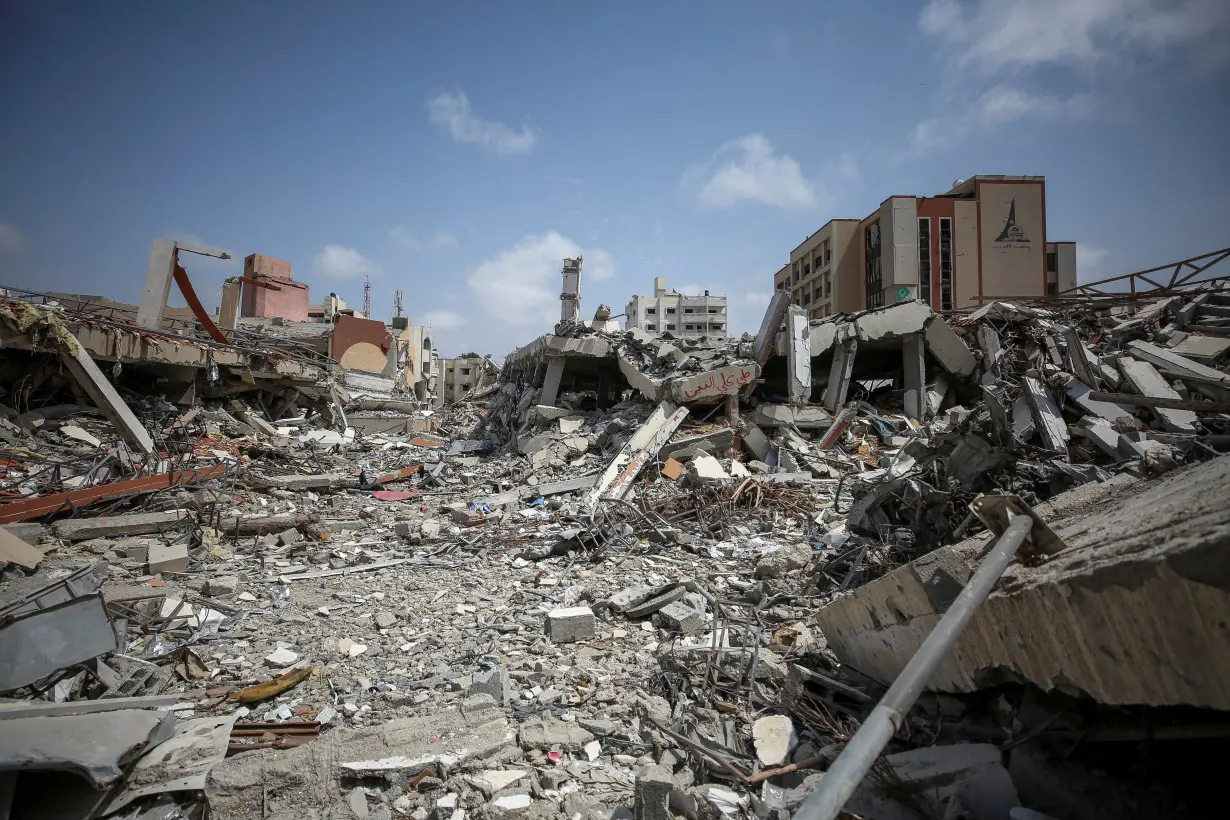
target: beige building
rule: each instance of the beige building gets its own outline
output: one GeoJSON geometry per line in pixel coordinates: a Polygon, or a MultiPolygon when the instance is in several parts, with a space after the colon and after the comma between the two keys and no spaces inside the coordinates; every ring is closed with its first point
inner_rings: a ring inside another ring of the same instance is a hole
{"type": "Polygon", "coordinates": [[[863,220],[832,220],[791,252],[790,263],[775,274],[775,287],[791,291],[792,301],[806,309],[811,319],[917,299],[940,311],[974,307],[996,298],[1039,298],[1075,287],[1077,279],[1075,242],[1047,241],[1045,213],[1045,179],[1040,176],[981,175],[957,181],[948,192],[934,197],[891,196],[863,220]]]}
{"type": "Polygon", "coordinates": [[[791,252],[789,261],[774,277],[776,290],[790,290],[793,303],[802,307],[807,311],[809,319],[819,319],[839,313],[858,310],[858,290],[847,286],[843,291],[842,282],[849,282],[857,277],[859,261],[855,243],[859,235],[857,219],[834,219],[825,224],[791,252]]]}
{"type": "Polygon", "coordinates": [[[498,376],[499,369],[489,358],[470,353],[461,357],[440,359],[440,373],[437,400],[439,404],[450,404],[458,401],[473,390],[492,384],[498,376]]]}
{"type": "Polygon", "coordinates": [[[627,328],[638,328],[651,333],[669,333],[677,338],[726,337],[728,329],[727,297],[712,295],[707,291],[699,295],[681,294],[677,291],[667,291],[665,277],[655,277],[654,282],[654,294],[650,296],[634,295],[625,310],[627,328]]]}

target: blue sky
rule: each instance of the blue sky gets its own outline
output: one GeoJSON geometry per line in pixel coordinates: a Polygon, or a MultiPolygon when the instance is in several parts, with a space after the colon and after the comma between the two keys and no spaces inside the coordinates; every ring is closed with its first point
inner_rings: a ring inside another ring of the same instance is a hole
{"type": "Polygon", "coordinates": [[[585,253],[584,311],[604,301],[619,311],[663,275],[670,284],[729,293],[733,331],[754,330],[778,269],[796,244],[831,217],[863,217],[892,194],[933,194],[974,173],[1046,174],[1049,237],[1081,242],[1081,279],[1127,272],[1230,245],[1230,163],[1225,140],[1230,118],[1230,4],[1224,0],[947,0],[849,3],[785,2],[195,3],[57,3],[0,3],[0,284],[137,299],[151,239],[174,236],[226,249],[237,258],[229,263],[188,257],[188,268],[207,306],[216,306],[221,283],[252,251],[287,259],[318,301],[331,290],[361,305],[363,275],[371,275],[374,315],[387,318],[398,287],[412,319],[431,323],[444,354],[471,349],[500,355],[548,330],[557,316],[560,257],[585,253]]]}

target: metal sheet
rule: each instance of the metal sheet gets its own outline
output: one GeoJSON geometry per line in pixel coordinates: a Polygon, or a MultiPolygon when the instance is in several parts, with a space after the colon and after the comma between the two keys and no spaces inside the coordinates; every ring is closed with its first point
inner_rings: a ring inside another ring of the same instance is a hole
{"type": "Polygon", "coordinates": [[[94,593],[19,618],[0,629],[0,692],[6,692],[25,686],[68,666],[94,658],[118,648],[117,638],[100,594],[94,593]]]}

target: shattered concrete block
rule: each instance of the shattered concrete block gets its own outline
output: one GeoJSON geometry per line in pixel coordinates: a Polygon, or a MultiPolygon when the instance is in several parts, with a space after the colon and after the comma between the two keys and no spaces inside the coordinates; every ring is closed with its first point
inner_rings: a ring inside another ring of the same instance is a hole
{"type": "Polygon", "coordinates": [[[758,461],[767,462],[772,452],[772,445],[768,437],[756,424],[744,419],[740,423],[741,440],[751,455],[758,461]]]}
{"type": "Polygon", "coordinates": [[[570,435],[580,429],[584,423],[584,418],[561,418],[558,419],[558,426],[560,434],[570,435]]]}
{"type": "Polygon", "coordinates": [[[291,528],[277,533],[277,546],[288,546],[298,543],[304,539],[302,535],[296,528],[291,528]]]}
{"type": "Polygon", "coordinates": [[[611,612],[618,614],[640,602],[645,600],[652,594],[653,588],[646,586],[639,586],[624,589],[612,595],[608,602],[608,606],[611,612]]]}
{"type": "Polygon", "coordinates": [[[703,622],[703,611],[699,610],[686,599],[669,604],[661,609],[659,613],[664,628],[671,631],[689,634],[699,629],[703,622]]]}
{"type": "Polygon", "coordinates": [[[596,631],[596,625],[594,613],[588,606],[580,606],[556,609],[547,614],[546,623],[546,634],[554,643],[566,643],[593,638],[596,631]]]}
{"type": "Polygon", "coordinates": [[[408,521],[403,521],[394,523],[394,533],[399,536],[405,537],[410,535],[414,529],[413,523],[408,521]]]}
{"type": "Polygon", "coordinates": [[[511,697],[511,686],[508,668],[502,664],[491,669],[478,671],[473,674],[469,691],[471,695],[487,695],[494,699],[496,703],[506,707],[511,697]]]}
{"type": "Polygon", "coordinates": [[[203,594],[210,597],[222,597],[234,594],[237,590],[239,583],[237,576],[229,575],[215,576],[207,579],[202,589],[203,594]]]}
{"type": "Polygon", "coordinates": [[[375,614],[374,619],[377,626],[382,629],[387,629],[395,626],[397,622],[397,618],[393,613],[386,611],[382,611],[375,614]]]}
{"type": "Polygon", "coordinates": [[[517,452],[523,455],[533,455],[542,451],[554,442],[554,438],[549,434],[545,433],[526,438],[519,438],[517,442],[517,452]]]}
{"type": "Polygon", "coordinates": [[[426,519],[420,525],[419,530],[422,536],[426,538],[431,538],[439,535],[441,528],[441,523],[435,519],[426,519]]]}
{"type": "Polygon", "coordinates": [[[151,575],[163,573],[183,573],[188,571],[190,560],[187,547],[181,544],[168,545],[156,542],[149,546],[148,561],[148,570],[151,575]]]}
{"type": "Polygon", "coordinates": [[[763,556],[756,565],[754,573],[756,578],[779,578],[788,572],[804,568],[810,563],[812,555],[811,546],[805,543],[796,543],[788,545],[784,545],[763,556]]]}
{"type": "Polygon", "coordinates": [[[669,805],[671,791],[675,786],[674,777],[668,768],[658,765],[645,765],[637,772],[634,793],[634,820],[673,820],[674,816],[669,805]]]}
{"type": "Polygon", "coordinates": [[[632,361],[621,354],[618,358],[618,366],[621,373],[632,388],[638,390],[650,401],[656,402],[661,400],[663,394],[662,381],[645,375],[632,361]]]}
{"type": "Polygon", "coordinates": [[[551,718],[530,720],[522,724],[519,733],[519,743],[523,748],[538,749],[545,751],[557,749],[566,752],[580,752],[586,744],[594,740],[594,736],[589,732],[575,723],[551,718]]]}
{"type": "Polygon", "coordinates": [[[631,606],[626,607],[624,614],[630,619],[637,619],[645,617],[658,611],[669,604],[682,599],[687,595],[687,588],[682,584],[674,584],[664,588],[658,593],[644,599],[631,606]]]}

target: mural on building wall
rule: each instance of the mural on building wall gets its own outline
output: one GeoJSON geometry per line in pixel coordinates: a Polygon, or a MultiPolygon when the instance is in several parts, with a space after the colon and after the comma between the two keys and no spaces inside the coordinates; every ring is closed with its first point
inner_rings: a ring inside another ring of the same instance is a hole
{"type": "Polygon", "coordinates": [[[996,247],[1016,247],[1029,248],[1030,240],[1023,228],[1018,224],[1016,216],[1016,199],[1012,198],[1009,209],[1002,231],[995,240],[996,247]]]}

